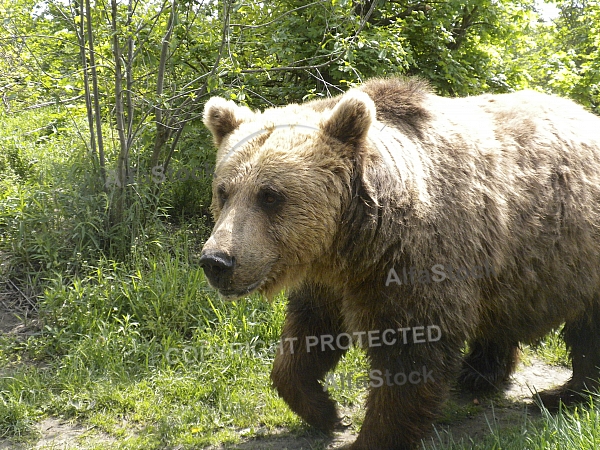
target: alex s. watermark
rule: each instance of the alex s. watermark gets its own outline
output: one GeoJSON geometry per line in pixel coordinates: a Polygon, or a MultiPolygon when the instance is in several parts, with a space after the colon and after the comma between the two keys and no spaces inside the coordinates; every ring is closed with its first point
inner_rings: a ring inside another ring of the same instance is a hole
{"type": "Polygon", "coordinates": [[[349,372],[342,374],[328,374],[323,383],[323,391],[333,388],[345,388],[350,389],[354,387],[367,388],[378,388],[384,386],[392,387],[393,386],[402,386],[408,383],[415,385],[420,383],[435,382],[432,375],[433,370],[428,371],[426,366],[422,366],[421,370],[410,371],[407,375],[406,371],[393,373],[386,369],[383,371],[375,369],[369,371],[368,375],[349,372]]]}
{"type": "MultiPolygon", "coordinates": [[[[212,178],[215,167],[212,163],[206,162],[203,166],[190,168],[183,166],[174,171],[169,167],[166,171],[162,165],[154,166],[149,173],[142,174],[137,168],[130,168],[126,180],[126,184],[143,183],[149,184],[150,183],[161,184],[167,181],[177,181],[182,182],[188,180],[199,180],[205,178],[212,178]]],[[[107,171],[105,187],[115,186],[122,187],[116,169],[107,171]]]]}
{"type": "Polygon", "coordinates": [[[446,280],[457,281],[461,281],[470,278],[480,279],[486,277],[497,276],[493,266],[487,261],[482,265],[475,265],[470,268],[465,266],[457,267],[456,268],[451,265],[435,264],[430,269],[418,270],[414,267],[407,268],[403,268],[399,275],[393,266],[388,272],[385,285],[388,286],[394,283],[398,285],[427,284],[434,282],[438,283],[446,280]]]}

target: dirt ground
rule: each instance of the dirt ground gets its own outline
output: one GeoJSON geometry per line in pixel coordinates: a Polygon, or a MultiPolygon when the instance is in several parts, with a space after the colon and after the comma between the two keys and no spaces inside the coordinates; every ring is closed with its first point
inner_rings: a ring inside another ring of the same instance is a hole
{"type": "MultiPolygon", "coordinates": [[[[451,435],[455,442],[463,438],[476,440],[490,433],[490,425],[499,429],[522,424],[526,415],[531,417],[539,414],[532,402],[532,393],[563,384],[570,376],[570,369],[548,365],[538,359],[532,358],[525,364],[521,363],[501,396],[493,401],[454,394],[452,398],[454,402],[464,408],[468,405],[479,405],[475,408],[468,408],[471,412],[459,418],[449,420],[450,425],[436,424],[434,432],[435,442],[439,443],[440,437],[444,442],[451,435]]],[[[50,449],[57,450],[89,448],[100,443],[109,444],[116,443],[113,438],[94,429],[52,417],[46,419],[37,425],[40,438],[35,444],[22,444],[0,439],[0,450],[50,449]]],[[[343,449],[356,438],[356,433],[349,427],[346,431],[337,433],[331,438],[313,434],[299,436],[284,429],[275,431],[261,430],[259,435],[236,445],[218,446],[210,446],[205,450],[290,450],[343,449]]],[[[0,333],[17,334],[23,336],[36,331],[37,326],[35,315],[27,301],[25,294],[6,288],[0,295],[0,333]]],[[[0,377],[4,374],[0,366],[0,377]]],[[[240,434],[244,435],[244,430],[240,430],[240,434]]]]}

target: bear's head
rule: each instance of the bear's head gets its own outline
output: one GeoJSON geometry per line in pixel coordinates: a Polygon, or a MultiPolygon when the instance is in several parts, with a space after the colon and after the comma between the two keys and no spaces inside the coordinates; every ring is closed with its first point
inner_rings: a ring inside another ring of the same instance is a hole
{"type": "Polygon", "coordinates": [[[344,207],[351,197],[351,182],[355,175],[357,156],[366,142],[368,131],[375,116],[375,105],[367,94],[354,89],[337,100],[330,100],[326,107],[319,107],[319,103],[272,108],[260,113],[218,97],[208,100],[204,112],[204,123],[211,131],[218,149],[211,208],[216,222],[212,234],[203,247],[200,262],[210,284],[226,298],[236,298],[258,290],[269,298],[284,287],[291,287],[303,279],[309,268],[329,260],[344,207]]]}

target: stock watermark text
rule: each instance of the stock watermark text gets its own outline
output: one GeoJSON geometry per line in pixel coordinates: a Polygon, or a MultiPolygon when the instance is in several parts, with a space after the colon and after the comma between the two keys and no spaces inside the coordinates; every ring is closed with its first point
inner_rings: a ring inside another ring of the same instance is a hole
{"type": "Polygon", "coordinates": [[[342,374],[328,374],[323,383],[323,392],[330,388],[345,388],[350,389],[354,387],[365,388],[369,387],[374,388],[378,388],[384,386],[402,386],[407,383],[416,384],[431,382],[435,382],[432,374],[433,370],[428,370],[424,365],[421,370],[408,372],[399,372],[393,373],[386,369],[383,371],[374,369],[370,371],[368,375],[354,373],[350,372],[342,374]]]}

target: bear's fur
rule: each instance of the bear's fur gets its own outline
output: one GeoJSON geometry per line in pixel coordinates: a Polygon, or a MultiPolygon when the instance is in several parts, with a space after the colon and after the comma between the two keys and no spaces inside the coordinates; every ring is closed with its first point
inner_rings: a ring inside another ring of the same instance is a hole
{"type": "Polygon", "coordinates": [[[201,263],[211,284],[229,299],[258,290],[270,297],[285,287],[289,289],[288,311],[271,378],[280,396],[308,423],[329,432],[340,422],[335,405],[321,384],[345,352],[341,346],[307,348],[305,337],[373,332],[379,336],[388,329],[440,326],[440,340],[399,339],[393,346],[374,341],[365,346],[372,369],[390,373],[430,370],[433,381],[371,387],[363,427],[352,449],[409,449],[428,433],[452,382],[457,379],[469,389],[496,388],[514,369],[519,342],[532,342],[565,322],[564,337],[572,355],[573,377],[563,388],[541,395],[548,406],[577,401],[579,392],[598,387],[600,357],[600,119],[569,100],[527,91],[508,94],[449,99],[432,94],[425,83],[415,80],[375,79],[338,97],[255,112],[216,97],[206,104],[204,119],[218,147],[212,206],[216,225],[202,252],[201,263]],[[434,281],[420,271],[438,264],[448,267],[488,267],[474,276],[434,281]],[[419,280],[404,277],[409,268],[416,268],[419,280]],[[461,350],[467,341],[471,352],[461,361],[461,350]]]}

